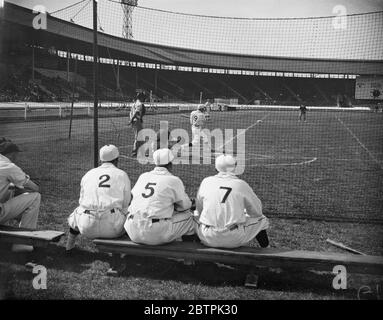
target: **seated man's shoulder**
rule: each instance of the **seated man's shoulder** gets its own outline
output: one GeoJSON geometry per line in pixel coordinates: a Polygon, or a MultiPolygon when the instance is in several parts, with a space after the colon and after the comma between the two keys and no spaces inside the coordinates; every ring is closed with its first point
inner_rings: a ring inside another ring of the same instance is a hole
{"type": "Polygon", "coordinates": [[[181,178],[177,176],[173,175],[170,175],[166,176],[168,181],[169,181],[177,185],[182,185],[184,184],[181,178]]]}
{"type": "Polygon", "coordinates": [[[204,184],[206,183],[210,183],[215,181],[218,179],[214,176],[207,176],[209,177],[205,177],[202,181],[201,184],[204,183],[204,184]]]}
{"type": "Polygon", "coordinates": [[[5,164],[4,167],[4,168],[9,170],[16,169],[20,169],[20,167],[18,167],[15,163],[11,162],[9,162],[5,164]]]}
{"type": "Polygon", "coordinates": [[[116,167],[116,168],[113,169],[113,170],[117,176],[126,177],[128,177],[129,179],[129,177],[126,171],[125,171],[121,169],[116,167]]]}

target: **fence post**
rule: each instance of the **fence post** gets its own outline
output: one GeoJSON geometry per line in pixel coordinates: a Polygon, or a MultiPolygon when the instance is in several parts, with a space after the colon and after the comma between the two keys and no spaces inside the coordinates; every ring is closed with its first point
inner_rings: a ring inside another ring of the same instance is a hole
{"type": "Polygon", "coordinates": [[[25,122],[27,119],[27,111],[28,107],[27,103],[25,103],[24,114],[24,118],[25,122]]]}

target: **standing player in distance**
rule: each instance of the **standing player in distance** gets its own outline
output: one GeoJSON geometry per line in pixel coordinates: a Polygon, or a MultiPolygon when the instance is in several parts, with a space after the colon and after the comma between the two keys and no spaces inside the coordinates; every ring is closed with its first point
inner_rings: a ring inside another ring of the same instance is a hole
{"type": "Polygon", "coordinates": [[[269,221],[262,213],[262,206],[261,202],[249,185],[234,174],[236,163],[235,159],[230,155],[222,155],[217,157],[215,165],[218,172],[217,175],[208,177],[203,180],[200,186],[196,200],[196,206],[199,216],[197,231],[198,236],[204,245],[212,247],[235,248],[245,245],[255,238],[256,238],[261,247],[267,247],[269,243],[266,230],[269,226],[269,221]]]}
{"type": "Polygon", "coordinates": [[[300,110],[299,121],[302,121],[302,118],[305,123],[306,121],[306,117],[307,107],[303,104],[301,104],[299,110],[300,110]]]}
{"type": "Polygon", "coordinates": [[[129,214],[125,224],[125,228],[131,240],[137,243],[152,245],[158,245],[168,243],[180,238],[185,235],[193,235],[195,232],[195,223],[191,212],[192,202],[186,193],[184,185],[180,178],[175,176],[171,173],[174,156],[172,152],[166,148],[154,151],[153,159],[156,166],[152,171],[141,174],[132,190],[133,199],[129,209],[129,214]]]}
{"type": "Polygon", "coordinates": [[[79,203],[79,207],[75,209],[68,219],[70,229],[66,249],[68,251],[74,248],[77,235],[81,234],[86,237],[91,239],[99,237],[106,238],[113,238],[121,236],[124,232],[124,225],[128,211],[128,207],[131,200],[131,184],[128,175],[122,170],[117,168],[118,164],[119,150],[113,145],[106,145],[101,148],[99,153],[102,164],[98,167],[90,170],[83,177],[81,181],[81,187],[79,203]]]}
{"type": "Polygon", "coordinates": [[[191,112],[190,117],[190,121],[192,133],[192,141],[191,143],[182,145],[181,148],[191,147],[195,145],[200,144],[200,140],[202,137],[202,139],[205,144],[209,144],[209,138],[203,131],[204,126],[205,128],[206,118],[205,113],[206,109],[205,105],[200,104],[202,105],[198,105],[198,109],[191,112]]]}
{"type": "MultiPolygon", "coordinates": [[[[16,219],[20,220],[19,227],[25,228],[36,229],[41,198],[39,191],[39,187],[14,163],[20,150],[17,145],[13,143],[8,139],[0,138],[0,224],[3,224],[10,220],[16,219]]],[[[30,252],[34,250],[33,246],[17,244],[13,244],[12,251],[17,252],[30,252]]]]}
{"type": "Polygon", "coordinates": [[[137,153],[141,143],[137,141],[138,134],[143,127],[143,117],[145,116],[146,110],[145,106],[143,103],[145,97],[143,93],[139,93],[137,96],[135,103],[132,105],[130,113],[130,120],[129,125],[130,123],[132,127],[134,132],[134,141],[132,153],[132,156],[135,157],[137,156],[137,153]]]}

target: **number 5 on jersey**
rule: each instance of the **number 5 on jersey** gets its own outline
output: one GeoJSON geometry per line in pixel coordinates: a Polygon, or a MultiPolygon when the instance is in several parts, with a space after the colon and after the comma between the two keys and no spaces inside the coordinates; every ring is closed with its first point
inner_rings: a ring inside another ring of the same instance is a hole
{"type": "Polygon", "coordinates": [[[147,193],[142,193],[142,195],[144,198],[148,198],[152,196],[154,194],[154,190],[153,186],[157,185],[155,184],[157,183],[151,183],[149,182],[145,187],[145,188],[147,191],[147,193]]]}

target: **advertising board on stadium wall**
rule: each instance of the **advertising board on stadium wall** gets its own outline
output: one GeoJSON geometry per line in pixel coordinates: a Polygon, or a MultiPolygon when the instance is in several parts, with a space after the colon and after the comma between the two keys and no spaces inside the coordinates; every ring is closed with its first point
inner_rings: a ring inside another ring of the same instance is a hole
{"type": "Polygon", "coordinates": [[[355,89],[355,99],[368,100],[383,100],[383,77],[371,76],[360,76],[356,78],[355,89]]]}

